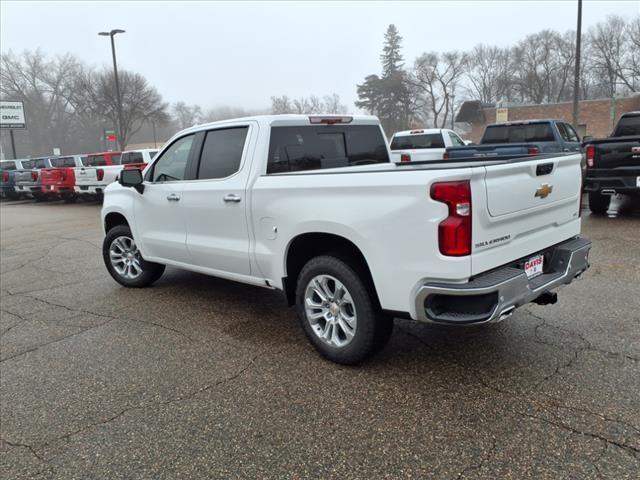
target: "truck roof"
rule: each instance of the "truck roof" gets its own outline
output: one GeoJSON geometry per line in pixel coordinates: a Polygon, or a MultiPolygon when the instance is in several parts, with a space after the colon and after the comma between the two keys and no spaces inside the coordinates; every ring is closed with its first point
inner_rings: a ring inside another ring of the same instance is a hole
{"type": "Polygon", "coordinates": [[[500,126],[520,125],[524,125],[534,123],[560,122],[564,122],[564,120],[547,118],[548,119],[533,119],[519,120],[503,122],[495,123],[487,125],[487,127],[500,126]]]}
{"type": "Polygon", "coordinates": [[[402,136],[407,136],[424,134],[428,134],[441,133],[443,130],[446,131],[446,129],[436,128],[423,128],[419,129],[416,129],[401,131],[394,133],[393,137],[402,136]]]}
{"type": "Polygon", "coordinates": [[[377,117],[369,115],[348,115],[326,114],[281,114],[277,115],[261,115],[242,117],[195,125],[179,132],[175,136],[189,132],[195,132],[208,129],[220,125],[226,125],[230,123],[254,121],[264,125],[273,126],[288,126],[307,125],[322,124],[319,122],[312,122],[312,119],[345,119],[345,122],[335,122],[337,123],[353,125],[379,125],[379,121],[377,117]]]}

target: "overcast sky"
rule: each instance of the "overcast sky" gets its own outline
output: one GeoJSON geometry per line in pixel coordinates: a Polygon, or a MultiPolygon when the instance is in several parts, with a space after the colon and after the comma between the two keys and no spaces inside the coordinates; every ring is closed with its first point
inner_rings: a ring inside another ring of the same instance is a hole
{"type": "MultiPolygon", "coordinates": [[[[116,37],[119,67],[143,73],[169,103],[181,100],[206,108],[221,105],[261,109],[270,106],[270,96],[286,94],[292,97],[337,92],[351,110],[356,96],[356,86],[366,75],[380,72],[379,56],[386,27],[394,22],[403,37],[403,52],[408,65],[423,51],[467,50],[479,43],[510,45],[526,35],[544,29],[568,30],[575,28],[577,1],[527,1],[369,2],[207,2],[203,1],[79,2],[18,2],[3,0],[0,4],[0,46],[3,52],[39,48],[48,54],[72,53],[94,66],[112,65],[108,38],[98,36],[97,31],[120,28],[127,32],[116,37]]],[[[628,18],[640,14],[640,1],[585,1],[583,5],[583,30],[612,13],[628,18]]]]}

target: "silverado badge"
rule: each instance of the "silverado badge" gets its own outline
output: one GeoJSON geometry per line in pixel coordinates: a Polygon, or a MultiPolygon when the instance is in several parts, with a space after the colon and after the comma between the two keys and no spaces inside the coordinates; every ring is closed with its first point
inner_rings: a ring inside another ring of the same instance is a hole
{"type": "Polygon", "coordinates": [[[538,197],[542,199],[546,198],[552,191],[553,190],[553,186],[549,184],[545,183],[545,184],[540,185],[536,191],[534,197],[538,197]]]}

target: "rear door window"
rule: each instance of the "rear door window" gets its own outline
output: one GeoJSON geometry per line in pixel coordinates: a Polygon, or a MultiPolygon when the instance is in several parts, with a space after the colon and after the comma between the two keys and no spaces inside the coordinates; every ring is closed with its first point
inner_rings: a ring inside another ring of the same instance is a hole
{"type": "Polygon", "coordinates": [[[281,173],[363,165],[389,162],[388,152],[385,140],[379,127],[374,125],[355,125],[351,126],[312,126],[272,127],[267,168],[267,173],[281,173]]]}
{"type": "Polygon", "coordinates": [[[564,123],[564,125],[566,132],[567,137],[569,142],[580,142],[579,138],[573,126],[567,123],[564,123]]]}
{"type": "Polygon", "coordinates": [[[208,131],[206,135],[200,159],[197,178],[200,179],[218,179],[227,177],[234,174],[239,170],[248,129],[248,127],[240,127],[238,128],[232,128],[208,131]]]}

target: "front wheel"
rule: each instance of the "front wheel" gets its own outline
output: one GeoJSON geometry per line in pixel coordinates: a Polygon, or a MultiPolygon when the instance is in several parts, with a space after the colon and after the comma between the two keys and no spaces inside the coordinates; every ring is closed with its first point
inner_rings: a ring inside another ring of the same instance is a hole
{"type": "Polygon", "coordinates": [[[103,242],[103,260],[108,271],[116,281],[126,287],[139,288],[150,285],[160,278],[164,271],[165,265],[144,261],[136,245],[130,229],[127,225],[118,225],[107,232],[103,242]]]}
{"type": "Polygon", "coordinates": [[[302,326],[309,340],[322,356],[337,363],[349,365],[359,363],[383,347],[392,333],[393,320],[382,313],[378,307],[371,287],[363,278],[362,274],[341,259],[329,255],[312,258],[303,268],[298,278],[296,292],[296,308],[302,326]]]}
{"type": "Polygon", "coordinates": [[[611,196],[607,195],[603,195],[598,192],[590,192],[588,197],[589,207],[592,213],[599,215],[605,215],[610,205],[611,196]]]}

